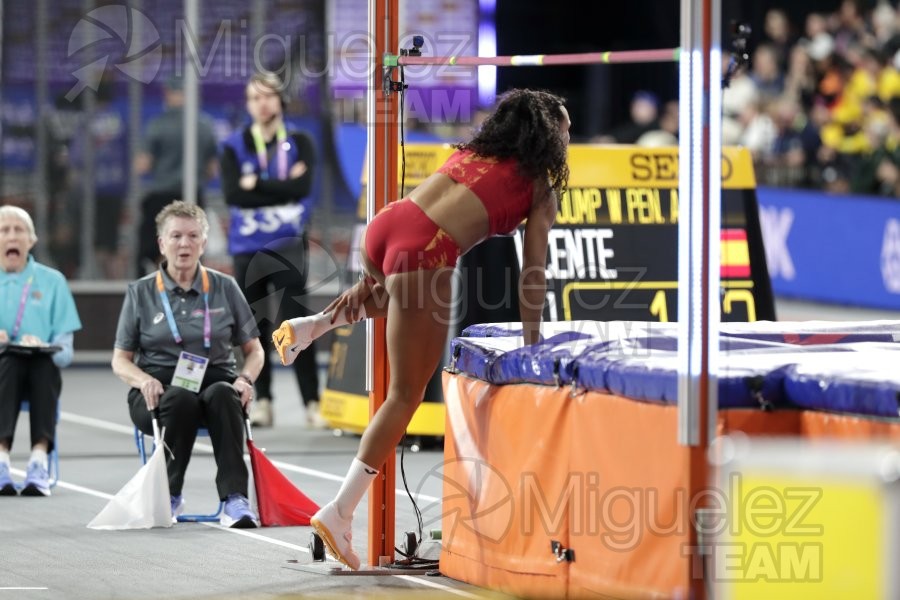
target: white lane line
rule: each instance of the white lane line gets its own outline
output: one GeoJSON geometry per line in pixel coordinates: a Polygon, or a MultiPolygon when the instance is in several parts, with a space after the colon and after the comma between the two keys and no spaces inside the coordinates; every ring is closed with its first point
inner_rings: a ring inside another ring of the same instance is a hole
{"type": "MultiPolygon", "coordinates": [[[[232,534],[238,535],[277,546],[309,554],[309,549],[306,547],[261,535],[248,530],[227,528],[215,523],[201,522],[200,524],[232,534]]],[[[449,593],[478,600],[482,597],[431,581],[407,575],[392,575],[399,578],[428,587],[444,590],[449,593]]],[[[113,498],[113,495],[89,488],[66,482],[60,480],[57,484],[58,487],[108,500],[113,498]]],[[[50,588],[30,587],[0,587],[0,591],[27,590],[47,590],[50,588]]],[[[18,469],[9,469],[12,473],[18,476],[25,476],[25,472],[18,469]]],[[[341,564],[329,556],[326,561],[341,564]]]]}
{"type": "MultiPolygon", "coordinates": [[[[117,433],[123,433],[133,437],[134,428],[103,420],[63,411],[60,416],[61,420],[117,433]]],[[[269,459],[275,466],[284,470],[321,479],[342,483],[345,478],[333,474],[277,460],[269,459]]],[[[440,502],[440,498],[420,493],[412,495],[418,500],[430,502],[440,502]]],[[[195,445],[195,450],[199,450],[209,454],[213,453],[212,445],[198,441],[195,445]]],[[[406,490],[397,487],[394,491],[402,496],[406,496],[406,490]]]]}
{"type": "Polygon", "coordinates": [[[36,591],[49,590],[49,587],[0,587],[0,591],[36,591]]]}
{"type": "MultiPolygon", "coordinates": [[[[113,495],[70,483],[61,480],[57,482],[57,487],[66,489],[92,496],[107,500],[111,500],[113,495]]],[[[15,475],[22,477],[26,477],[26,472],[15,468],[11,468],[10,472],[15,475]]]]}
{"type": "MultiPolygon", "coordinates": [[[[424,575],[417,576],[409,575],[391,575],[394,577],[427,587],[440,590],[445,592],[473,600],[484,600],[484,597],[438,583],[437,581],[426,579],[424,575]]],[[[225,528],[215,523],[201,522],[200,524],[257,540],[262,541],[294,550],[309,553],[309,548],[266,537],[252,532],[248,530],[225,528]]],[[[327,562],[332,562],[340,566],[341,563],[330,556],[325,555],[327,562]]]]}
{"type": "MultiPolygon", "coordinates": [[[[280,540],[264,536],[245,529],[234,529],[224,527],[216,523],[206,522],[199,522],[197,523],[212,528],[243,536],[293,550],[309,553],[308,548],[280,540]]],[[[332,560],[329,556],[327,560],[332,560]]]]}
{"type": "MultiPolygon", "coordinates": [[[[246,530],[226,528],[216,523],[204,522],[200,522],[198,524],[205,525],[213,528],[267,542],[272,544],[299,551],[309,553],[308,548],[266,537],[246,530]]],[[[107,500],[111,500],[115,495],[59,480],[56,487],[58,487],[73,491],[107,500]]],[[[9,471],[15,475],[25,477],[25,472],[19,469],[14,468],[9,471]]]]}
{"type": "Polygon", "coordinates": [[[130,427],[107,421],[63,411],[60,412],[60,420],[114,432],[119,433],[124,433],[133,436],[134,432],[134,426],[130,427]]]}
{"type": "MultiPolygon", "coordinates": [[[[61,420],[118,433],[123,433],[133,437],[134,428],[102,420],[66,412],[61,412],[61,420]]],[[[300,552],[309,553],[308,548],[268,537],[245,530],[225,528],[213,523],[200,523],[206,526],[300,552]]],[[[480,600],[484,597],[476,595],[420,577],[408,575],[392,575],[423,586],[441,590],[448,593],[476,600],[480,600]]],[[[342,483],[344,478],[332,474],[303,467],[280,461],[273,460],[272,463],[279,468],[319,478],[342,483]]],[[[57,485],[62,488],[108,500],[112,499],[113,495],[59,480],[57,485]]],[[[413,494],[419,499],[436,502],[439,498],[423,494],[413,494]]],[[[209,444],[198,442],[196,447],[212,454],[212,448],[209,444]]],[[[16,475],[25,476],[25,472],[15,469],[11,469],[16,475]]],[[[405,495],[407,491],[396,487],[395,492],[405,495]]],[[[328,561],[340,564],[329,556],[328,561]]]]}
{"type": "Polygon", "coordinates": [[[62,481],[58,481],[57,486],[62,488],[107,500],[111,500],[114,496],[114,495],[95,490],[78,485],[62,481]]]}
{"type": "Polygon", "coordinates": [[[422,579],[421,576],[401,575],[395,575],[395,577],[419,584],[424,586],[442,590],[448,593],[475,600],[484,600],[485,596],[481,596],[440,584],[435,581],[427,579],[422,579]]]}

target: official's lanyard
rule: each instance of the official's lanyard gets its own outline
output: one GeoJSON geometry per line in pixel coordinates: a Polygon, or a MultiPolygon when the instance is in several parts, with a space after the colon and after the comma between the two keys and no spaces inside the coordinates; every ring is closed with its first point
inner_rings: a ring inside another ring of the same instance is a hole
{"type": "Polygon", "coordinates": [[[33,279],[33,275],[27,279],[21,295],[17,313],[13,328],[10,337],[14,342],[17,338],[23,318],[28,295],[33,279]]]}
{"type": "MultiPolygon", "coordinates": [[[[183,340],[178,330],[174,317],[171,305],[166,292],[161,270],[158,270],[156,278],[157,287],[169,326],[176,343],[181,344],[183,340]]],[[[211,327],[209,303],[209,278],[206,269],[200,264],[204,304],[204,324],[203,328],[204,342],[204,348],[209,350],[211,346],[211,327]]]]}
{"type": "MultiPolygon", "coordinates": [[[[287,163],[288,159],[287,152],[287,135],[285,126],[281,123],[276,132],[276,151],[278,174],[278,179],[283,180],[287,179],[288,167],[287,163]]],[[[251,132],[260,167],[260,178],[265,180],[269,178],[268,165],[268,154],[266,148],[266,144],[261,132],[261,128],[256,124],[251,127],[251,132]]]]}

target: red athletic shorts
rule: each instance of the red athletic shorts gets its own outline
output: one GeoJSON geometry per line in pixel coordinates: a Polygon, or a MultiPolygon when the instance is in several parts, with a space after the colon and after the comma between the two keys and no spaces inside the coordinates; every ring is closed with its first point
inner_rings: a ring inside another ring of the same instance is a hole
{"type": "Polygon", "coordinates": [[[380,268],[385,276],[412,271],[436,269],[444,267],[454,267],[460,255],[460,248],[452,238],[429,218],[421,208],[408,198],[391,203],[381,209],[367,227],[365,234],[365,248],[369,259],[380,268]]]}

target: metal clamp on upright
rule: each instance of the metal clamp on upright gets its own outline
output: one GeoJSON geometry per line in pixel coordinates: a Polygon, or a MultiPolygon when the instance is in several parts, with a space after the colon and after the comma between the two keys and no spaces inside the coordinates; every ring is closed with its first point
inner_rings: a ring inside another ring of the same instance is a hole
{"type": "Polygon", "coordinates": [[[412,38],[412,47],[407,49],[401,49],[399,55],[394,55],[389,53],[385,53],[383,59],[383,91],[385,96],[389,96],[393,92],[403,92],[409,87],[404,81],[403,74],[403,67],[399,62],[399,56],[421,56],[421,49],[424,44],[424,36],[417,35],[412,38]],[[399,67],[401,75],[400,81],[393,81],[393,69],[399,67]]]}

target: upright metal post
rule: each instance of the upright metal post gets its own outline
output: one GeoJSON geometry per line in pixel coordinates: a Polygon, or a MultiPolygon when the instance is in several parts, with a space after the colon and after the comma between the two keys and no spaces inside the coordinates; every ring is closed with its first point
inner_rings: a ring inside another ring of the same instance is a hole
{"type": "MultiPolygon", "coordinates": [[[[197,147],[198,139],[199,93],[198,75],[199,65],[190,65],[190,59],[191,53],[187,52],[185,56],[183,79],[184,98],[183,113],[183,162],[182,199],[187,202],[195,203],[198,187],[198,151],[197,147]]],[[[184,0],[185,32],[196,32],[196,37],[198,41],[202,39],[199,17],[199,6],[200,0],[184,0]]],[[[198,56],[202,55],[198,47],[198,56]]]]}
{"type": "MultiPolygon", "coordinates": [[[[378,209],[395,200],[397,195],[398,121],[399,108],[394,96],[385,95],[382,85],[382,63],[384,55],[399,48],[398,0],[375,0],[369,3],[370,83],[367,95],[368,157],[367,220],[371,221],[378,209]]],[[[369,560],[371,565],[378,565],[384,556],[388,562],[394,559],[395,478],[395,457],[392,453],[380,468],[381,476],[376,479],[369,492],[369,560]]],[[[368,320],[367,331],[367,360],[370,388],[370,420],[385,400],[389,375],[385,337],[385,319],[368,320]]]]}
{"type": "MultiPolygon", "coordinates": [[[[145,85],[134,78],[129,78],[127,86],[128,108],[127,134],[129,163],[128,170],[128,186],[127,207],[131,217],[131,235],[126,236],[129,253],[130,257],[135,257],[139,249],[142,187],[141,178],[136,171],[134,158],[141,152],[143,102],[145,85]]],[[[132,25],[132,33],[133,39],[140,40],[144,39],[143,23],[141,19],[134,19],[132,25]]],[[[133,258],[128,263],[124,275],[129,280],[138,276],[135,266],[136,262],[133,258]]],[[[131,0],[130,4],[131,8],[137,11],[143,11],[143,0],[131,0]]]]}
{"type": "MultiPolygon", "coordinates": [[[[679,259],[678,319],[679,323],[678,439],[688,453],[690,501],[686,507],[703,508],[703,503],[695,507],[693,501],[702,499],[700,493],[709,483],[707,453],[709,442],[715,434],[717,419],[717,365],[719,321],[719,247],[721,212],[721,164],[720,101],[721,95],[720,0],[681,0],[680,122],[679,157],[679,259]]],[[[703,550],[700,546],[695,514],[687,514],[691,562],[688,566],[692,599],[706,598],[703,576],[703,550]]]]}
{"type": "MultiPolygon", "coordinates": [[[[327,59],[323,62],[319,62],[314,66],[318,78],[319,100],[319,121],[322,133],[322,143],[320,165],[321,188],[319,198],[320,208],[317,214],[322,228],[321,243],[326,248],[332,247],[332,232],[335,226],[334,212],[335,170],[338,165],[336,146],[336,134],[331,98],[331,89],[329,78],[325,76],[328,63],[327,59]]],[[[334,10],[331,2],[325,2],[320,5],[318,13],[318,26],[322,32],[335,31],[330,26],[331,20],[328,15],[334,10]]],[[[328,48],[328,36],[323,34],[322,43],[328,48]]],[[[293,72],[299,72],[296,65],[293,72]]]]}
{"type": "MultiPolygon", "coordinates": [[[[266,19],[266,0],[253,0],[250,7],[250,42],[252,50],[251,56],[255,61],[256,55],[256,44],[263,35],[265,31],[266,19]]],[[[255,71],[267,65],[258,65],[254,63],[250,67],[250,71],[255,71]]]]}
{"type": "MultiPolygon", "coordinates": [[[[83,279],[94,279],[98,272],[94,244],[96,228],[96,190],[97,168],[93,136],[94,121],[96,116],[97,93],[102,87],[92,91],[87,89],[82,92],[84,127],[82,138],[83,145],[81,183],[82,197],[81,201],[79,251],[79,276],[83,279]]],[[[95,6],[95,0],[84,0],[82,4],[84,14],[88,14],[95,6]]],[[[86,51],[90,53],[88,64],[92,64],[96,54],[94,47],[88,47],[86,51]]],[[[98,80],[101,86],[106,85],[102,80],[98,80]]],[[[93,78],[96,74],[87,75],[93,78]]]]}
{"type": "Polygon", "coordinates": [[[38,238],[40,242],[36,247],[38,260],[50,262],[48,228],[49,212],[49,189],[46,181],[48,164],[47,160],[48,154],[47,124],[44,119],[49,99],[47,59],[48,33],[48,0],[37,0],[36,8],[35,55],[35,124],[36,138],[34,179],[33,183],[34,195],[34,213],[33,218],[38,238]]]}
{"type": "MultiPolygon", "coordinates": [[[[3,106],[3,60],[4,26],[3,28],[5,11],[4,0],[0,0],[0,106],[3,106]]],[[[0,164],[0,196],[6,196],[4,189],[6,175],[5,170],[2,164],[0,164]]],[[[4,132],[2,115],[0,118],[0,148],[3,147],[4,132]]]]}

